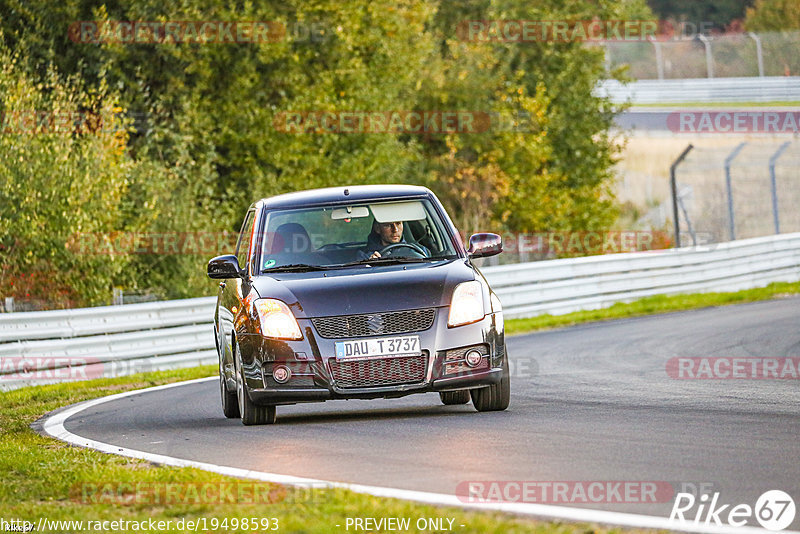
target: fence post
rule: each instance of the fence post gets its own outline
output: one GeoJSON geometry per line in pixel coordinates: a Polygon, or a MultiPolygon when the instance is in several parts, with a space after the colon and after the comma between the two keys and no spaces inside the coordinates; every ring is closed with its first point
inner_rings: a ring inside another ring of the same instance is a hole
{"type": "Polygon", "coordinates": [[[769,167],[771,183],[772,197],[775,232],[776,234],[780,234],[779,211],[777,191],[776,183],[775,166],[777,161],[785,150],[790,145],[790,141],[784,142],[770,158],[769,163],[769,167]]]}
{"type": "Polygon", "coordinates": [[[661,45],[661,42],[651,37],[649,41],[653,44],[655,51],[655,55],[657,71],[657,75],[659,80],[664,80],[664,72],[663,57],[661,45]]]}
{"type": "Polygon", "coordinates": [[[689,144],[673,163],[670,168],[670,176],[671,190],[673,205],[674,230],[675,232],[676,248],[680,248],[680,247],[679,212],[676,179],[676,168],[685,158],[693,148],[693,144],[689,144]]]}
{"type": "Polygon", "coordinates": [[[759,77],[765,77],[764,71],[763,56],[762,44],[761,40],[759,36],[753,32],[748,32],[748,36],[752,38],[756,42],[757,61],[758,67],[759,77]]]}
{"type": "Polygon", "coordinates": [[[726,185],[728,200],[729,223],[730,233],[730,240],[733,241],[736,239],[735,234],[735,224],[734,209],[732,193],[732,187],[730,171],[730,166],[733,160],[744,147],[748,143],[742,142],[727,156],[724,163],[726,180],[726,185]]]}
{"type": "MultiPolygon", "coordinates": [[[[688,231],[692,239],[692,246],[697,246],[696,234],[692,226],[690,217],[688,212],[682,199],[683,197],[683,192],[678,192],[677,200],[684,215],[686,222],[688,231]]],[[[687,188],[691,194],[692,190],[691,186],[685,186],[684,192],[687,188]]]]}
{"type": "Polygon", "coordinates": [[[14,311],[14,297],[5,297],[4,302],[4,311],[7,313],[13,313],[14,311]]]}
{"type": "Polygon", "coordinates": [[[714,78],[713,59],[711,48],[711,41],[704,35],[701,32],[698,37],[704,45],[705,49],[706,60],[707,66],[707,78],[714,78]]]}

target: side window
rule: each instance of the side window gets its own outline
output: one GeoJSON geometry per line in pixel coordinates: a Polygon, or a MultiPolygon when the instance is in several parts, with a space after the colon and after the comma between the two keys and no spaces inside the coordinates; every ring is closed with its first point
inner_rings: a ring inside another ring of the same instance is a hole
{"type": "Polygon", "coordinates": [[[248,253],[250,246],[250,242],[254,220],[255,212],[254,210],[249,210],[245,218],[240,233],[237,244],[236,253],[240,268],[246,269],[246,266],[248,258],[248,253]]]}

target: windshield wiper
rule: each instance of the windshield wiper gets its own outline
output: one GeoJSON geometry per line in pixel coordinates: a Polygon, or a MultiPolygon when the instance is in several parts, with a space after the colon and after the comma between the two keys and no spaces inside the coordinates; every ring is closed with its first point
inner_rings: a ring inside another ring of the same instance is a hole
{"type": "Polygon", "coordinates": [[[344,267],[357,265],[374,264],[389,264],[412,263],[421,263],[431,261],[438,261],[438,258],[401,257],[403,256],[394,257],[388,256],[390,257],[367,258],[339,265],[336,267],[344,267]]]}
{"type": "Polygon", "coordinates": [[[439,261],[443,261],[455,258],[457,256],[441,256],[421,258],[416,257],[388,256],[377,258],[367,258],[342,264],[324,265],[296,264],[291,264],[273,267],[260,271],[264,273],[291,272],[304,272],[329,270],[360,265],[375,264],[386,264],[421,263],[439,261]]]}
{"type": "Polygon", "coordinates": [[[320,265],[300,264],[289,264],[287,265],[278,266],[262,270],[261,273],[288,272],[302,272],[313,271],[328,270],[329,267],[320,265]]]}

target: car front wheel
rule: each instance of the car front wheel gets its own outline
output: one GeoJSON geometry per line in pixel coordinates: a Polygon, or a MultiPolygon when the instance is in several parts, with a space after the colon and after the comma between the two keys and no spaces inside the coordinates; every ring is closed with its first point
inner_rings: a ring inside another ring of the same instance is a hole
{"type": "Polygon", "coordinates": [[[237,395],[235,391],[233,392],[228,391],[224,370],[223,359],[220,347],[219,339],[215,328],[215,333],[219,364],[219,382],[221,401],[224,414],[226,418],[239,418],[240,416],[237,395]]]}
{"type": "Polygon", "coordinates": [[[236,393],[241,420],[244,425],[251,425],[274,424],[276,420],[276,407],[259,405],[253,403],[248,394],[241,357],[237,343],[234,340],[234,357],[236,373],[237,392],[236,393]]]}
{"type": "Polygon", "coordinates": [[[240,417],[238,401],[236,393],[231,393],[227,391],[224,374],[220,371],[220,390],[223,412],[226,418],[236,418],[240,417]]]}
{"type": "Polygon", "coordinates": [[[469,390],[475,407],[479,412],[492,411],[502,411],[508,408],[510,400],[510,381],[508,361],[504,357],[502,377],[499,383],[483,388],[469,390]]]}

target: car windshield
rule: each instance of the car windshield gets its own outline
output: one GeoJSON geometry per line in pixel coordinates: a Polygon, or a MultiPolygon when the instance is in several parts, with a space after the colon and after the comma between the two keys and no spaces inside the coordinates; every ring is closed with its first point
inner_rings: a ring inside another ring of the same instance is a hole
{"type": "Polygon", "coordinates": [[[436,211],[427,199],[384,202],[372,202],[342,205],[268,211],[260,261],[261,271],[296,271],[337,268],[362,263],[404,263],[436,261],[455,258],[457,254],[450,236],[436,211]]]}

